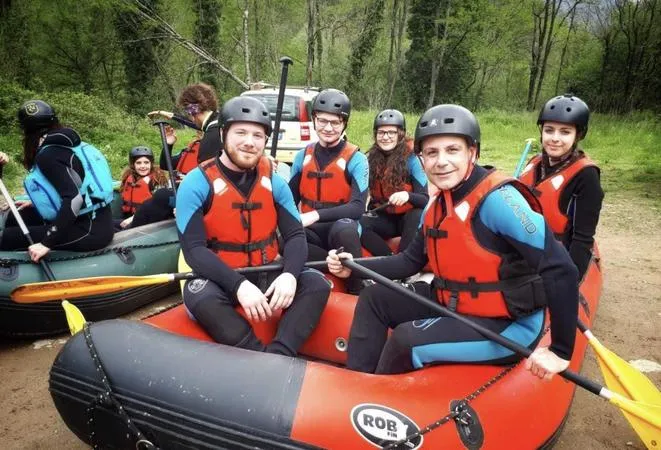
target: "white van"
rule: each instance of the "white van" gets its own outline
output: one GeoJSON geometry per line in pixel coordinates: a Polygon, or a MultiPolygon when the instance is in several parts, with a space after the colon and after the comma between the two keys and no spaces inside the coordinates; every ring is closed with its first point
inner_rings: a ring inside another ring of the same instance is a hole
{"type": "MultiPolygon", "coordinates": [[[[319,88],[305,87],[293,87],[285,89],[279,136],[278,137],[277,160],[291,164],[297,151],[318,140],[314,127],[311,113],[312,101],[319,92],[319,88]]],[[[277,107],[278,87],[259,83],[255,85],[248,91],[242,93],[241,95],[255,97],[264,103],[269,110],[274,125],[274,121],[277,107]]],[[[265,151],[270,152],[272,141],[270,140],[265,151]]],[[[271,138],[276,139],[275,131],[271,138]]]]}

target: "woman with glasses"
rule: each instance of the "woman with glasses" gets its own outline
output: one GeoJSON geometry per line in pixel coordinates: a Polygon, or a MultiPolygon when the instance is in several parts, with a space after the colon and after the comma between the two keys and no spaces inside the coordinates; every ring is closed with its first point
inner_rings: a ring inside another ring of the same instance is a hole
{"type": "MultiPolygon", "coordinates": [[[[362,251],[359,234],[359,221],[365,209],[368,192],[369,169],[367,159],[357,146],[343,139],[351,111],[350,99],[341,91],[334,89],[327,89],[316,95],[312,108],[315,130],[319,138],[317,143],[311,144],[297,153],[293,162],[289,185],[293,193],[296,204],[300,204],[302,225],[305,227],[309,251],[308,260],[324,260],[329,249],[343,247],[354,256],[359,257],[362,251]]],[[[352,293],[357,293],[361,286],[361,279],[352,277],[347,283],[347,290],[352,293]]]]}
{"type": "MultiPolygon", "coordinates": [[[[160,116],[177,121],[198,131],[197,137],[185,148],[177,154],[171,156],[172,165],[176,172],[178,178],[177,182],[200,163],[216,156],[222,147],[220,133],[218,115],[218,103],[216,93],[212,87],[203,83],[186,86],[179,96],[177,106],[185,112],[186,117],[167,111],[153,111],[147,114],[151,119],[160,116]]],[[[162,189],[155,192],[152,198],[141,205],[135,213],[131,227],[134,227],[172,218],[174,205],[174,196],[171,189],[162,189]]],[[[166,127],[166,135],[169,153],[177,140],[173,127],[166,127]]],[[[166,155],[162,152],[160,158],[159,165],[161,169],[167,170],[166,155]]]]}
{"type": "Polygon", "coordinates": [[[418,156],[413,153],[413,140],[406,137],[406,125],[404,116],[400,111],[393,109],[385,109],[375,117],[373,128],[375,142],[368,154],[369,168],[370,204],[369,209],[384,207],[373,214],[364,214],[360,221],[363,228],[361,239],[363,246],[376,256],[384,256],[393,253],[384,240],[401,235],[398,251],[404,250],[415,236],[423,210],[429,199],[427,187],[427,179],[418,156]]]}

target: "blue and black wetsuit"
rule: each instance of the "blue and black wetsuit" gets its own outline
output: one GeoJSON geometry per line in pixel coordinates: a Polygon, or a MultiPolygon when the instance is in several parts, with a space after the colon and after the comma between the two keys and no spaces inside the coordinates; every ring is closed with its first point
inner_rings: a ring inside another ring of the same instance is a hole
{"type": "MultiPolygon", "coordinates": [[[[264,292],[279,273],[272,273],[245,277],[224,263],[207,245],[207,236],[203,219],[210,206],[213,192],[205,175],[199,167],[189,173],[181,184],[177,194],[177,213],[176,222],[185,259],[194,272],[200,275],[201,279],[188,281],[185,286],[183,296],[188,311],[217,342],[255,350],[261,350],[293,356],[316,326],[327,301],[330,290],[329,284],[319,271],[304,268],[307,254],[305,235],[290,191],[285,180],[276,173],[272,175],[272,190],[277,216],[278,229],[284,243],[281,247],[283,270],[297,278],[297,290],[292,304],[284,313],[279,325],[277,334],[272,343],[265,347],[255,335],[249,322],[235,311],[238,301],[235,295],[241,283],[248,278],[264,292]]],[[[256,171],[234,172],[218,161],[222,172],[246,198],[256,180],[256,171]]],[[[223,216],[216,219],[222,222],[223,216]]]]}
{"type": "MultiPolygon", "coordinates": [[[[373,256],[385,256],[393,253],[385,241],[396,236],[401,236],[398,251],[403,251],[415,237],[422,213],[429,200],[427,177],[422,167],[419,157],[412,153],[407,160],[407,168],[409,176],[409,182],[414,190],[409,193],[409,203],[414,207],[403,214],[392,214],[385,211],[378,211],[375,218],[364,214],[360,220],[362,228],[361,243],[373,256]]],[[[369,210],[377,205],[370,205],[369,210]]]]}
{"type": "MultiPolygon", "coordinates": [[[[519,357],[508,350],[486,339],[470,328],[450,318],[441,318],[435,311],[420,305],[379,285],[374,285],[362,290],[353,321],[348,348],[348,367],[362,372],[393,373],[405,372],[432,363],[450,363],[454,362],[492,364],[516,361],[519,357]],[[389,339],[388,328],[394,329],[389,339]]],[[[470,224],[480,245],[496,253],[520,257],[541,276],[551,318],[552,352],[564,359],[570,359],[573,351],[576,331],[578,296],[578,282],[577,271],[566,250],[554,237],[542,215],[533,211],[526,200],[514,187],[506,185],[486,196],[470,224]],[[523,213],[535,226],[527,228],[520,218],[523,213]]],[[[403,279],[419,272],[428,262],[424,236],[421,230],[405,251],[384,260],[368,262],[365,266],[391,279],[403,279]]],[[[539,311],[518,319],[471,317],[476,322],[529,348],[535,347],[543,330],[544,310],[539,311]]],[[[477,165],[468,180],[451,194],[455,206],[488,171],[477,165]]],[[[431,289],[427,283],[414,283],[411,287],[422,294],[432,297],[431,289]]],[[[445,209],[444,196],[438,196],[435,200],[445,209]]]]}

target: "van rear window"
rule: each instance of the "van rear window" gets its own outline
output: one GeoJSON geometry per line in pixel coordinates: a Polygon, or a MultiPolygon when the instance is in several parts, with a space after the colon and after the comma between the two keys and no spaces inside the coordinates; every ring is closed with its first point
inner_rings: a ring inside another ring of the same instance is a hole
{"type": "MultiPolygon", "coordinates": [[[[299,97],[285,95],[283,105],[281,121],[299,121],[299,97]]],[[[277,95],[267,94],[251,94],[250,96],[258,99],[266,105],[269,111],[272,120],[275,120],[275,118],[277,107],[277,95]]]]}

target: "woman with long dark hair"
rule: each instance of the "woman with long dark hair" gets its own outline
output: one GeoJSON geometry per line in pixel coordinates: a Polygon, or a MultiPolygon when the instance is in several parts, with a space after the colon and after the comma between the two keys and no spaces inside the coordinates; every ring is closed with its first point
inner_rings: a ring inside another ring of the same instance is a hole
{"type": "Polygon", "coordinates": [[[375,117],[373,129],[375,141],[368,154],[369,170],[370,204],[369,209],[384,208],[374,213],[363,215],[360,222],[362,227],[361,243],[375,256],[384,256],[392,253],[385,240],[401,235],[398,251],[405,249],[414,237],[424,208],[429,200],[427,178],[418,157],[413,151],[413,140],[406,136],[406,125],[404,116],[399,110],[388,109],[381,112],[375,117]]]}
{"type": "Polygon", "coordinates": [[[55,111],[49,104],[40,100],[29,100],[18,109],[18,120],[23,132],[23,165],[29,172],[24,182],[26,192],[31,200],[27,202],[17,202],[35,244],[30,245],[13,217],[8,218],[5,229],[0,238],[0,249],[5,250],[27,249],[33,261],[37,262],[52,249],[78,251],[98,250],[109,244],[113,236],[113,227],[110,203],[112,199],[112,179],[107,161],[96,148],[82,141],[76,131],[60,124],[55,111]]]}
{"type": "Polygon", "coordinates": [[[542,154],[534,157],[524,169],[520,178],[527,185],[532,188],[541,202],[545,218],[556,236],[566,247],[579,271],[579,280],[585,274],[593,253],[594,238],[604,195],[600,182],[600,169],[577,145],[587,135],[589,118],[589,107],[581,99],[570,94],[566,94],[549,99],[540,111],[537,122],[540,129],[542,148],[542,154]]]}

